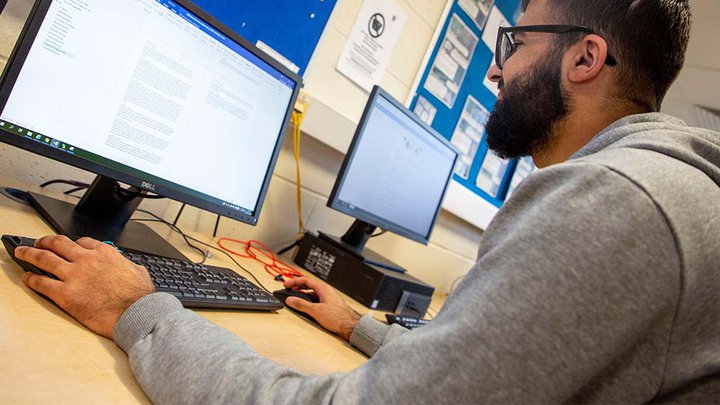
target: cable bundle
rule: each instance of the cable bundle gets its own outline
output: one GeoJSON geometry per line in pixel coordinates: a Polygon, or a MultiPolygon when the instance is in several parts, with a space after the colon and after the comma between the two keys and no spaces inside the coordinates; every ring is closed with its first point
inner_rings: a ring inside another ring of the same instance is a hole
{"type": "Polygon", "coordinates": [[[233,254],[240,257],[252,259],[264,265],[265,271],[278,280],[286,278],[292,279],[297,277],[301,277],[304,275],[288,264],[278,259],[266,245],[256,240],[250,240],[246,241],[224,237],[217,240],[218,246],[226,252],[233,254]],[[242,245],[242,252],[238,252],[223,245],[223,242],[230,242],[242,245]]]}

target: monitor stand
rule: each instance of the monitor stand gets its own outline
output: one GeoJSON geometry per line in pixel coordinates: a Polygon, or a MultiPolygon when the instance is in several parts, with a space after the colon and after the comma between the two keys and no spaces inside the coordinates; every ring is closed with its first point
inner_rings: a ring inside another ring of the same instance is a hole
{"type": "Polygon", "coordinates": [[[130,217],[141,201],[137,194],[143,194],[142,190],[135,188],[127,190],[119,189],[119,184],[113,180],[102,176],[98,176],[77,205],[33,192],[28,193],[31,204],[45,221],[59,233],[67,236],[73,240],[86,236],[102,241],[108,241],[125,250],[175,258],[182,260],[189,260],[174,247],[145,224],[129,221],[130,217]],[[132,197],[122,194],[133,193],[132,197]]]}
{"type": "Polygon", "coordinates": [[[338,247],[367,264],[402,273],[406,273],[406,269],[394,263],[377,253],[369,249],[365,249],[365,245],[377,227],[360,220],[356,220],[344,235],[340,238],[320,232],[318,232],[318,237],[338,247]]]}
{"type": "Polygon", "coordinates": [[[369,249],[364,249],[360,251],[349,245],[343,242],[340,238],[320,232],[318,232],[319,239],[326,241],[348,253],[366,264],[401,273],[405,273],[407,270],[394,263],[377,253],[369,249]]]}

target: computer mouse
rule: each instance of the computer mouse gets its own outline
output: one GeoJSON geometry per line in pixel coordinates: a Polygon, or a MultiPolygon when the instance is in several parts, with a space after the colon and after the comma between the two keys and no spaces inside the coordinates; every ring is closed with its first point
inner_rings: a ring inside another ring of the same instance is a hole
{"type": "Polygon", "coordinates": [[[290,288],[285,289],[273,291],[273,296],[277,299],[282,302],[285,307],[294,312],[300,315],[313,322],[317,322],[314,318],[305,312],[299,311],[284,304],[288,297],[297,297],[313,303],[320,303],[319,297],[314,294],[305,292],[298,290],[294,290],[290,288]]]}
{"type": "Polygon", "coordinates": [[[3,235],[1,239],[5,248],[12,259],[26,271],[41,275],[47,276],[57,280],[58,278],[53,274],[43,270],[28,262],[18,259],[15,255],[15,248],[21,246],[26,246],[33,247],[35,240],[30,238],[11,235],[3,235]]]}
{"type": "Polygon", "coordinates": [[[288,297],[297,297],[313,303],[319,303],[320,301],[317,295],[310,293],[304,292],[300,290],[296,290],[289,288],[273,291],[273,296],[283,303],[285,306],[285,302],[288,297]]]}

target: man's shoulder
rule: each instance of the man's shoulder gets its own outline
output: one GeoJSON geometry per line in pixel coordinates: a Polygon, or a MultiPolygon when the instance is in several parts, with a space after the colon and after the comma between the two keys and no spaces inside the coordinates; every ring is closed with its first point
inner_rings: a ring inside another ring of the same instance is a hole
{"type": "Polygon", "coordinates": [[[670,192],[693,193],[707,192],[711,189],[717,189],[720,182],[720,134],[713,131],[688,127],[674,126],[669,128],[640,131],[628,135],[597,152],[569,161],[569,164],[588,164],[601,166],[620,175],[636,184],[646,192],[653,195],[670,192]],[[675,188],[668,188],[672,184],[675,188]]]}
{"type": "Polygon", "coordinates": [[[712,175],[720,172],[720,133],[708,129],[691,127],[676,119],[660,114],[647,114],[636,117],[639,123],[628,119],[628,123],[614,127],[600,133],[589,144],[576,154],[570,162],[579,161],[592,162],[612,169],[620,173],[636,176],[652,176],[666,168],[691,167],[698,168],[712,175]],[[648,117],[655,118],[652,122],[648,117]]]}
{"type": "Polygon", "coordinates": [[[528,177],[501,209],[501,218],[537,216],[541,221],[544,217],[548,222],[563,223],[577,221],[586,221],[593,218],[604,218],[603,221],[609,221],[611,217],[624,221],[628,218],[621,219],[622,215],[629,214],[626,210],[618,210],[618,206],[633,207],[636,211],[641,207],[651,215],[657,215],[656,208],[645,191],[632,179],[600,161],[578,159],[538,170],[528,177]]]}

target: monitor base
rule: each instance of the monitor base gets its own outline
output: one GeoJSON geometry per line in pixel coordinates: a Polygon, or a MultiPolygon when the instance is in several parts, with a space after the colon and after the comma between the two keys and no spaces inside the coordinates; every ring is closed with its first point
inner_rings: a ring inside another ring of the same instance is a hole
{"type": "Polygon", "coordinates": [[[366,264],[374,266],[382,267],[383,269],[395,271],[401,273],[405,273],[406,269],[396,264],[377,253],[369,249],[358,249],[354,246],[346,243],[340,238],[320,232],[318,232],[318,236],[320,239],[332,244],[350,254],[366,264]]]}
{"type": "Polygon", "coordinates": [[[59,233],[67,236],[73,240],[86,236],[102,241],[111,241],[118,247],[130,251],[141,252],[188,261],[185,256],[163,238],[146,225],[130,221],[123,227],[119,227],[115,224],[109,224],[77,212],[74,204],[33,192],[29,192],[30,203],[47,223],[59,233]]]}

